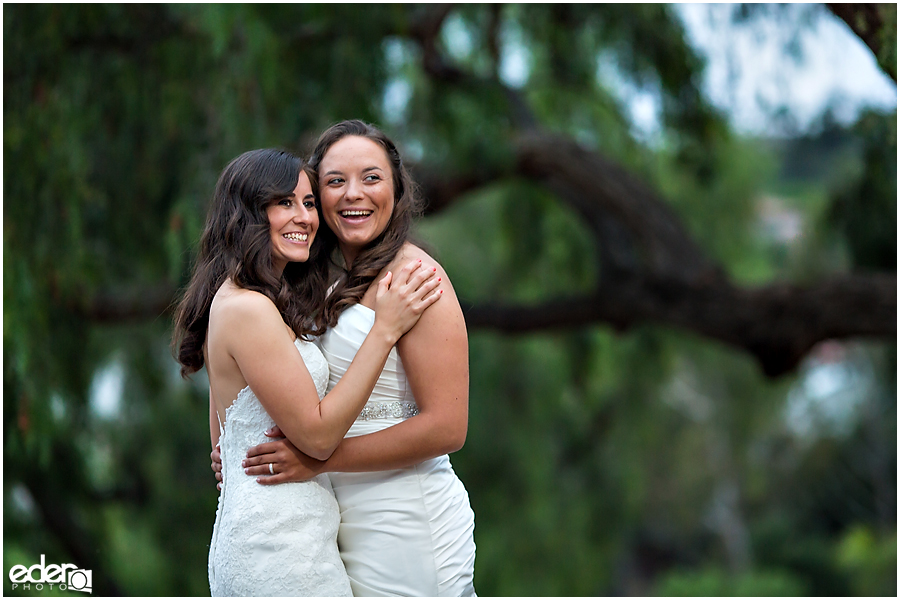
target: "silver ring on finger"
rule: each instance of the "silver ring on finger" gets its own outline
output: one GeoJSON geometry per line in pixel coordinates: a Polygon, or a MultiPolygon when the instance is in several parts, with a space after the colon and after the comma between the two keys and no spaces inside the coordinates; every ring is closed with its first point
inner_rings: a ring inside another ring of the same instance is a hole
{"type": "Polygon", "coordinates": [[[273,466],[273,463],[269,463],[268,465],[270,474],[274,475],[275,474],[273,466]]]}

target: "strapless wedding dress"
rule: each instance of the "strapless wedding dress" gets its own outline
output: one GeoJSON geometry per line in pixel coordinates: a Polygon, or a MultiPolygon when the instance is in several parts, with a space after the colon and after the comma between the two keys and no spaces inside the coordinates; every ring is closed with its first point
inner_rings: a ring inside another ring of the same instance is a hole
{"type": "MultiPolygon", "coordinates": [[[[465,488],[452,469],[448,456],[444,455],[404,469],[362,473],[329,473],[341,512],[338,546],[355,596],[474,596],[474,517],[465,488]]],[[[397,352],[393,348],[368,402],[346,437],[376,432],[414,416],[418,411],[397,352]]],[[[375,312],[357,303],[342,313],[336,326],[325,333],[318,341],[330,369],[329,391],[345,373],[374,323],[375,312]]]]}
{"type": "MultiPolygon", "coordinates": [[[[211,596],[303,596],[326,597],[352,595],[349,581],[339,555],[336,540],[340,518],[338,507],[327,475],[321,475],[307,482],[264,486],[256,482],[256,477],[245,474],[241,463],[250,447],[269,441],[263,433],[275,424],[248,386],[227,409],[224,427],[220,429],[220,445],[224,480],[220,494],[210,548],[208,567],[211,596]]],[[[324,395],[328,379],[328,366],[316,345],[298,339],[295,343],[314,381],[320,400],[324,395]]]]}

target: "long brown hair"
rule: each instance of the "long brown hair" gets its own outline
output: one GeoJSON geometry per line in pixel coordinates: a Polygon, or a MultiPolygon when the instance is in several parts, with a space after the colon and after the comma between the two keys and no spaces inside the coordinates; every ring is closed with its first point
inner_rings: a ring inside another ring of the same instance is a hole
{"type": "MultiPolygon", "coordinates": [[[[378,128],[359,120],[347,120],[335,124],[320,135],[309,161],[311,168],[318,172],[322,159],[332,145],[347,136],[364,137],[378,144],[384,149],[391,167],[394,193],[394,205],[391,217],[384,231],[364,248],[356,257],[325,302],[324,307],[317,319],[317,324],[320,328],[333,327],[344,309],[359,302],[378,274],[394,259],[404,243],[408,241],[413,220],[422,213],[422,204],[415,185],[408,173],[394,143],[378,128]]],[[[334,233],[323,222],[319,232],[323,249],[331,256],[337,254],[338,241],[334,233]]]]}
{"type": "Polygon", "coordinates": [[[328,258],[319,242],[313,243],[308,261],[288,263],[280,277],[273,267],[270,229],[266,211],[270,205],[294,193],[301,170],[307,173],[314,193],[318,190],[316,174],[298,157],[280,149],[262,149],[246,152],[230,162],[219,177],[200,243],[199,251],[190,282],[177,308],[172,346],[184,377],[204,367],[203,349],[209,322],[210,306],[219,287],[230,277],[238,287],[263,293],[274,302],[285,321],[298,336],[318,335],[314,324],[315,312],[323,303],[327,284],[328,258]]]}

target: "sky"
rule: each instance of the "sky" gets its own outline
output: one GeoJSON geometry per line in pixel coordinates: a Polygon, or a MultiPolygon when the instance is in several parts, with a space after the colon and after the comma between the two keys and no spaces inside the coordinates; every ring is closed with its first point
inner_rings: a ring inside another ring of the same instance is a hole
{"type": "Polygon", "coordinates": [[[778,20],[790,23],[810,9],[809,5],[795,4],[784,7],[788,14],[761,16],[748,23],[735,26],[730,18],[737,5],[727,4],[678,4],[674,8],[682,20],[694,48],[708,60],[704,84],[705,93],[715,105],[727,111],[736,130],[748,134],[785,133],[771,116],[780,107],[785,107],[795,119],[797,131],[805,131],[831,106],[838,121],[846,125],[854,122],[861,109],[868,106],[888,110],[897,109],[897,85],[879,69],[873,53],[844,23],[823,9],[809,27],[796,28],[780,26],[778,20]],[[785,49],[796,35],[801,60],[795,60],[785,49]]]}
{"type": "MultiPolygon", "coordinates": [[[[894,111],[897,103],[896,84],[880,70],[872,53],[847,25],[819,5],[801,4],[782,5],[780,11],[758,11],[750,20],[736,24],[731,19],[739,4],[672,4],[675,14],[683,21],[690,45],[707,61],[703,89],[712,103],[726,113],[737,133],[752,135],[793,135],[806,133],[830,106],[837,120],[846,126],[855,122],[860,111],[867,106],[894,111]],[[786,118],[774,118],[780,109],[786,118]],[[798,51],[793,54],[786,49],[792,45],[798,51]]],[[[652,143],[659,135],[660,100],[658,91],[640,88],[617,70],[615,56],[599,56],[597,76],[614,90],[630,112],[636,135],[652,143]]],[[[399,43],[387,47],[388,59],[395,73],[385,93],[384,112],[389,123],[400,124],[405,117],[405,110],[413,90],[402,73],[402,65],[416,59],[399,43]]],[[[501,29],[500,77],[508,85],[518,88],[528,80],[530,55],[520,33],[513,26],[501,29]]],[[[452,58],[463,59],[474,49],[471,34],[460,17],[452,14],[444,24],[442,35],[445,48],[452,58]]]]}
{"type": "MultiPolygon", "coordinates": [[[[869,107],[895,111],[897,103],[897,86],[878,66],[873,54],[845,23],[819,5],[801,4],[780,5],[779,10],[766,10],[765,4],[747,21],[736,23],[731,18],[740,5],[691,3],[671,5],[684,25],[689,43],[706,62],[703,89],[710,101],[728,116],[733,127],[739,134],[785,136],[807,133],[830,107],[837,121],[847,126],[855,122],[861,110],[869,107]]],[[[629,112],[637,135],[651,143],[659,139],[660,98],[658,90],[638,87],[617,69],[615,55],[599,56],[597,77],[615,91],[629,112]]],[[[513,29],[504,33],[499,76],[509,85],[517,87],[527,81],[529,66],[528,51],[513,29]]],[[[472,44],[461,22],[451,17],[445,25],[445,42],[450,53],[466,56],[472,44]]]]}

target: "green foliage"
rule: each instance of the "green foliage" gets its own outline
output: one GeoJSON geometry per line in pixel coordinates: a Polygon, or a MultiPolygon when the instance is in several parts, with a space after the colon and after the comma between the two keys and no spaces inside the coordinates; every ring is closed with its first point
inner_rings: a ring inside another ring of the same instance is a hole
{"type": "Polygon", "coordinates": [[[735,577],[715,568],[698,572],[674,573],[666,576],[657,588],[655,595],[675,597],[714,597],[718,596],[737,597],[769,597],[802,596],[807,595],[803,584],[788,572],[748,572],[735,577]]]}
{"type": "Polygon", "coordinates": [[[847,241],[854,264],[864,268],[879,270],[896,270],[897,249],[896,224],[892,217],[896,214],[897,190],[897,135],[896,115],[883,115],[870,113],[863,116],[855,127],[862,139],[864,158],[864,172],[837,192],[834,197],[830,217],[847,241]]]}
{"type": "Polygon", "coordinates": [[[766,240],[759,235],[759,224],[756,212],[759,207],[759,198],[766,193],[765,183],[773,180],[776,167],[773,156],[757,143],[751,140],[744,141],[737,140],[717,144],[710,148],[710,161],[714,161],[713,175],[700,178],[693,172],[682,167],[682,161],[676,156],[669,160],[662,158],[658,161],[654,178],[665,197],[669,198],[694,239],[739,282],[753,284],[769,281],[781,267],[766,251],[766,240]]]}
{"type": "Polygon", "coordinates": [[[454,285],[462,297],[472,301],[487,300],[502,300],[532,303],[558,295],[561,290],[573,295],[594,289],[596,268],[593,243],[584,226],[573,213],[552,200],[545,191],[521,181],[512,181],[505,184],[485,188],[441,214],[421,224],[416,235],[438,250],[437,257],[454,280],[454,285]]]}
{"type": "MultiPolygon", "coordinates": [[[[457,85],[428,76],[411,31],[426,5],[134,5],[4,5],[4,565],[70,561],[93,571],[97,595],[206,595],[206,556],[217,496],[209,465],[207,390],[203,375],[182,382],[167,348],[172,323],[161,305],[152,314],[140,308],[162,290],[165,304],[185,281],[215,180],[226,161],[251,148],[275,145],[305,152],[322,128],[343,117],[379,122],[418,167],[473,176],[510,171],[517,126],[502,87],[500,62],[513,45],[527,63],[522,80],[515,83],[541,127],[573,138],[642,177],[666,198],[701,247],[742,284],[820,276],[854,265],[888,268],[896,238],[896,116],[869,115],[849,131],[835,126],[792,146],[735,138],[697,88],[702,62],[686,44],[681,26],[665,5],[461,5],[453,8],[436,41],[448,63],[476,77],[457,85]],[[662,106],[660,138],[649,146],[630,122],[624,83],[659,94],[662,106]],[[759,197],[772,196],[803,219],[803,235],[791,242],[761,234],[759,197]]],[[[808,381],[809,371],[775,381],[764,380],[750,358],[684,333],[648,326],[621,333],[597,326],[517,336],[470,330],[470,426],[466,447],[451,458],[469,492],[477,519],[476,587],[480,595],[890,595],[896,551],[896,351],[865,345],[854,356],[864,392],[845,434],[800,439],[789,429],[785,405],[808,381]]],[[[419,224],[418,233],[436,253],[464,303],[491,301],[534,303],[593,290],[597,271],[595,242],[577,215],[528,181],[500,177],[419,224]]]]}
{"type": "Polygon", "coordinates": [[[861,596],[886,596],[891,597],[897,595],[897,534],[891,535],[876,534],[869,527],[858,525],[848,529],[837,548],[837,563],[850,575],[853,594],[861,596]]]}
{"type": "Polygon", "coordinates": [[[875,36],[878,40],[879,50],[876,57],[879,65],[886,73],[891,74],[896,81],[897,66],[898,62],[897,55],[897,9],[896,5],[888,3],[879,4],[874,7],[878,12],[883,25],[880,31],[876,32],[875,36]]]}

